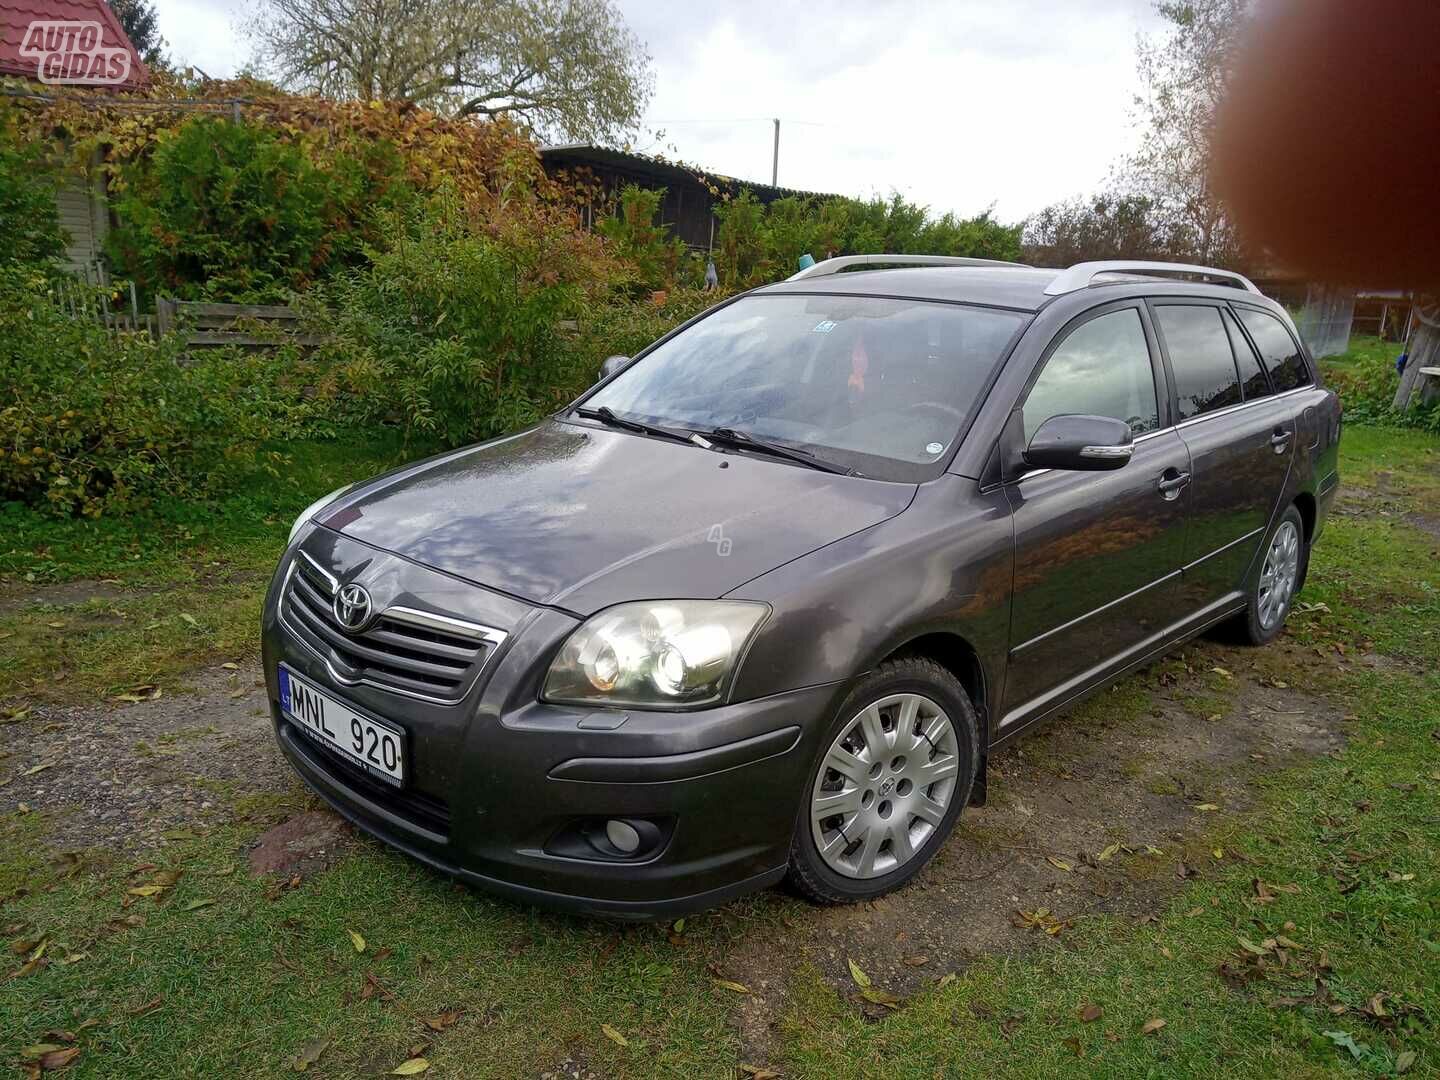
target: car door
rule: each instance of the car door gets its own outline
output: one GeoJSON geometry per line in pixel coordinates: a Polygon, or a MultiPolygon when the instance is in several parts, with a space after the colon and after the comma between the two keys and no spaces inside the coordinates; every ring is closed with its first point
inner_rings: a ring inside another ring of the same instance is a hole
{"type": "Polygon", "coordinates": [[[1009,660],[1000,730],[1013,729],[1038,718],[1152,645],[1173,619],[1174,594],[1182,559],[1188,499],[1184,481],[1191,470],[1186,446],[1170,424],[1168,394],[1156,390],[1164,384],[1143,301],[1112,304],[1080,317],[1060,332],[1039,366],[1010,426],[1023,425],[1025,442],[1050,415],[1072,413],[1110,416],[1130,422],[1135,438],[1132,460],[1115,471],[1029,470],[1005,485],[1014,528],[1014,575],[1009,660]]]}
{"type": "Polygon", "coordinates": [[[1192,466],[1190,517],[1180,587],[1180,603],[1185,613],[1197,615],[1226,606],[1236,600],[1286,482],[1297,439],[1293,399],[1274,395],[1271,383],[1230,310],[1222,302],[1185,302],[1166,299],[1151,301],[1157,330],[1175,394],[1177,429],[1189,450],[1192,466]]]}

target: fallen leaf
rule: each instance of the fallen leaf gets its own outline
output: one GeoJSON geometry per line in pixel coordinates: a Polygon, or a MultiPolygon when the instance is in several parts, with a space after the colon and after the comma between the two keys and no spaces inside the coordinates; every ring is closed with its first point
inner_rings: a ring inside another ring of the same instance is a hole
{"type": "Polygon", "coordinates": [[[888,991],[873,986],[861,989],[861,996],[866,1000],[890,1009],[897,1009],[902,999],[888,991]]]}
{"type": "Polygon", "coordinates": [[[851,976],[856,985],[862,988],[867,988],[872,986],[872,981],[869,976],[865,973],[853,959],[847,957],[847,962],[851,976]]]}
{"type": "Polygon", "coordinates": [[[438,1033],[442,1032],[455,1024],[463,1014],[463,1010],[457,1009],[443,1012],[433,1017],[420,1017],[421,1023],[430,1030],[438,1033]]]}
{"type": "Polygon", "coordinates": [[[46,1054],[64,1048],[60,1045],[51,1043],[41,1043],[23,1047],[20,1051],[20,1055],[23,1059],[30,1060],[39,1058],[46,1054]]]}
{"type": "Polygon", "coordinates": [[[1246,952],[1256,956],[1265,956],[1273,950],[1256,944],[1243,937],[1237,937],[1237,941],[1246,952]]]}
{"type": "Polygon", "coordinates": [[[1406,1050],[1397,1055],[1394,1064],[1394,1070],[1397,1075],[1407,1072],[1414,1064],[1417,1058],[1416,1051],[1406,1050]]]}
{"type": "Polygon", "coordinates": [[[199,628],[199,623],[191,614],[182,612],[179,617],[185,622],[193,628],[199,628]]]}
{"type": "Polygon", "coordinates": [[[47,627],[57,629],[64,628],[67,624],[63,621],[50,621],[46,623],[47,627]]]}
{"type": "Polygon", "coordinates": [[[34,766],[23,771],[20,776],[30,776],[54,767],[58,763],[54,762],[45,762],[34,766]]]}
{"type": "Polygon", "coordinates": [[[217,902],[212,898],[201,898],[191,900],[180,909],[186,912],[202,909],[213,905],[217,902]]]}
{"type": "Polygon", "coordinates": [[[239,666],[236,662],[225,662],[220,665],[222,669],[231,670],[238,670],[239,666]]]}
{"type": "Polygon", "coordinates": [[[1103,862],[1108,860],[1118,853],[1122,847],[1118,842],[1110,845],[1101,851],[1096,857],[1098,862],[1103,862]]]}
{"type": "Polygon", "coordinates": [[[364,937],[354,930],[347,930],[349,937],[356,952],[361,953],[366,949],[366,943],[364,937]]]}
{"type": "Polygon", "coordinates": [[[1101,1018],[1104,1014],[1104,1009],[1100,1005],[1092,1003],[1086,1003],[1077,1010],[1077,1016],[1082,1022],[1087,1023],[1093,1022],[1101,1018]]]}
{"type": "Polygon", "coordinates": [[[1364,1055],[1364,1048],[1362,1044],[1357,1044],[1353,1037],[1347,1032],[1341,1031],[1326,1031],[1322,1033],[1328,1038],[1339,1048],[1348,1050],[1354,1060],[1361,1060],[1364,1055]]]}
{"type": "Polygon", "coordinates": [[[1062,1044],[1077,1057],[1084,1057],[1084,1052],[1080,1039],[1076,1036],[1071,1036],[1062,1040],[1062,1044]]]}
{"type": "Polygon", "coordinates": [[[409,1076],[416,1075],[425,1071],[430,1067],[430,1062],[425,1057],[414,1057],[408,1059],[392,1070],[391,1075],[409,1076]]]}
{"type": "Polygon", "coordinates": [[[684,932],[686,921],[684,918],[679,918],[673,924],[672,929],[674,933],[681,934],[684,932]]]}
{"type": "Polygon", "coordinates": [[[156,996],[150,1000],[130,1010],[130,1015],[139,1015],[151,1012],[161,1007],[164,1002],[163,996],[156,996]]]}
{"type": "Polygon", "coordinates": [[[1163,1019],[1158,1017],[1147,1020],[1142,1026],[1141,1031],[1142,1035],[1149,1035],[1157,1032],[1166,1026],[1167,1022],[1163,1019]]]}
{"type": "Polygon", "coordinates": [[[772,1069],[741,1063],[738,1067],[744,1073],[753,1080],[775,1080],[782,1074],[772,1069]]]}
{"type": "Polygon", "coordinates": [[[1217,811],[1221,808],[1217,804],[1209,803],[1202,803],[1194,806],[1194,810],[1208,812],[1217,811]]]}
{"type": "Polygon", "coordinates": [[[1232,673],[1223,667],[1215,666],[1210,669],[1211,671],[1219,674],[1226,678],[1233,678],[1232,673]]]}
{"type": "Polygon", "coordinates": [[[902,957],[902,963],[908,966],[915,967],[922,966],[929,962],[929,957],[924,955],[911,955],[902,957]]]}
{"type": "Polygon", "coordinates": [[[70,1065],[81,1053],[81,1047],[70,1047],[51,1051],[38,1058],[38,1063],[41,1070],[46,1071],[57,1071],[70,1065]]]}
{"type": "Polygon", "coordinates": [[[712,980],[715,985],[722,988],[736,993],[747,994],[751,992],[749,988],[743,984],[729,980],[720,978],[716,978],[712,980]]]}
{"type": "Polygon", "coordinates": [[[310,1065],[315,1064],[332,1041],[328,1038],[318,1038],[305,1043],[302,1047],[294,1062],[294,1070],[301,1072],[306,1071],[310,1065]]]}
{"type": "Polygon", "coordinates": [[[601,1029],[604,1035],[621,1047],[628,1047],[629,1043],[627,1038],[611,1025],[607,1024],[602,1024],[601,1029]]]}
{"type": "Polygon", "coordinates": [[[1073,868],[1072,864],[1062,859],[1052,856],[1047,856],[1047,860],[1051,865],[1064,872],[1070,872],[1073,868]]]}
{"type": "Polygon", "coordinates": [[[147,885],[133,887],[127,890],[130,895],[141,897],[153,897],[163,892],[165,887],[159,885],[149,884],[147,885]]]}

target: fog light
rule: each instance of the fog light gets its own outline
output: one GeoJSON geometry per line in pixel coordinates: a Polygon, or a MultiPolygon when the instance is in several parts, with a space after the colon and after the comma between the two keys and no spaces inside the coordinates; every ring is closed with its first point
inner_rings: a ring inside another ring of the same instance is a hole
{"type": "Polygon", "coordinates": [[[610,843],[619,851],[624,854],[633,854],[640,846],[640,836],[637,830],[627,822],[615,819],[611,819],[606,822],[606,836],[610,843]]]}

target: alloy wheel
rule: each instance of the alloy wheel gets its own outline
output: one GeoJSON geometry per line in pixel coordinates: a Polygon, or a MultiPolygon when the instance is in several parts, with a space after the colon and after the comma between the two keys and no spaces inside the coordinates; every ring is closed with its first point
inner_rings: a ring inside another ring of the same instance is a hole
{"type": "Polygon", "coordinates": [[[812,836],[819,854],[830,869],[846,877],[866,879],[882,876],[907,864],[941,824],[956,792],[959,769],[958,741],[952,720],[936,702],[918,693],[889,694],[864,708],[845,725],[830,746],[814,784],[810,812],[812,836]]]}
{"type": "Polygon", "coordinates": [[[1291,601],[1298,577],[1300,549],[1299,533],[1292,521],[1283,521],[1271,539],[1263,565],[1259,583],[1257,614],[1261,627],[1268,631],[1278,625],[1283,619],[1291,601]]]}

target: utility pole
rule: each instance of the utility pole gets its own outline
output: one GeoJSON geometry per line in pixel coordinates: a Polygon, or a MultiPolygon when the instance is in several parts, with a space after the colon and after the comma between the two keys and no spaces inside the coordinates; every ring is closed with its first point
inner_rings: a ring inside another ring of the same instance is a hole
{"type": "Polygon", "coordinates": [[[780,135],[780,119],[775,117],[773,121],[774,127],[774,141],[772,161],[772,186],[778,186],[778,155],[780,135]]]}

